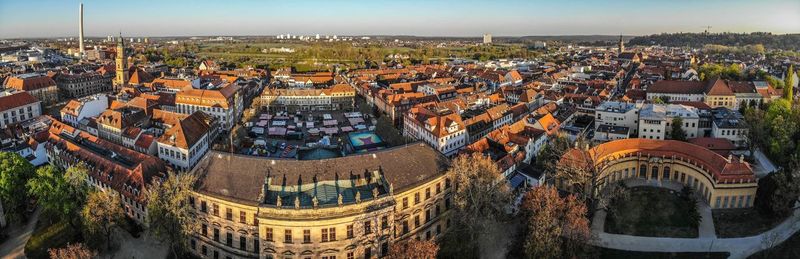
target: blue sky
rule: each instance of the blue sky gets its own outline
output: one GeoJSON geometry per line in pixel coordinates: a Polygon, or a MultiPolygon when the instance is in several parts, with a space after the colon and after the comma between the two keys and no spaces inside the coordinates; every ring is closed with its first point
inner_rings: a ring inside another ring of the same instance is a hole
{"type": "MultiPolygon", "coordinates": [[[[228,1],[150,0],[128,1],[106,0],[84,0],[86,36],[116,35],[121,30],[126,36],[254,35],[301,34],[378,35],[461,36],[479,36],[485,32],[498,36],[616,34],[637,35],[665,32],[702,32],[705,26],[712,26],[712,32],[739,32],[768,31],[776,33],[800,33],[800,0],[627,0],[623,1],[557,0],[544,1],[530,0],[513,1],[509,0],[482,1],[464,0],[409,0],[405,1],[365,0],[238,0],[228,1]]],[[[69,37],[78,35],[78,0],[0,0],[0,38],[33,37],[69,37]]]]}

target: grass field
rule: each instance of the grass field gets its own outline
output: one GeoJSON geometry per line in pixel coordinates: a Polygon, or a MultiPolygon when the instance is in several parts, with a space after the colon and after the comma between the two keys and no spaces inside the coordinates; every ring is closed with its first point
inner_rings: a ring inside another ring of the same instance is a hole
{"type": "Polygon", "coordinates": [[[605,224],[605,231],[609,233],[641,236],[662,237],[676,237],[693,238],[698,236],[697,228],[692,227],[691,219],[685,209],[691,206],[696,206],[678,196],[678,193],[667,189],[651,187],[636,187],[630,189],[630,195],[627,199],[615,202],[611,205],[617,211],[617,215],[608,214],[605,224]]]}
{"type": "Polygon", "coordinates": [[[721,238],[726,238],[743,237],[756,235],[768,230],[781,223],[784,218],[780,217],[771,217],[760,214],[755,208],[745,208],[741,209],[722,209],[713,211],[713,217],[717,236],[721,238]]]}

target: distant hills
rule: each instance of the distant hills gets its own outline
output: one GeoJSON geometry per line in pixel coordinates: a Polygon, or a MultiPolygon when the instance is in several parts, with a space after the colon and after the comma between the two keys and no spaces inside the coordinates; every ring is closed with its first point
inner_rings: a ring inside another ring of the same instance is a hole
{"type": "Polygon", "coordinates": [[[707,44],[713,44],[731,46],[738,46],[762,44],[769,49],[800,50],[800,34],[773,34],[765,32],[756,32],[752,33],[666,33],[634,37],[628,41],[627,45],[658,45],[676,47],[701,47],[707,44]]]}

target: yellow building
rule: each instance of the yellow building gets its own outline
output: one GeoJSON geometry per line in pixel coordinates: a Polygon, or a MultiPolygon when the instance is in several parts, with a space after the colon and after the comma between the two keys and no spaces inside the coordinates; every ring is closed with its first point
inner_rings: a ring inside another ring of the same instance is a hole
{"type": "MultiPolygon", "coordinates": [[[[651,181],[671,181],[690,187],[706,201],[713,208],[739,208],[752,207],[755,199],[757,184],[756,178],[749,164],[740,157],[726,157],[700,146],[685,142],[669,140],[635,139],[622,139],[601,144],[586,150],[573,149],[569,151],[561,158],[560,167],[564,170],[578,166],[587,166],[593,163],[599,172],[602,185],[630,178],[639,178],[651,181]]],[[[568,189],[564,181],[556,179],[559,188],[568,189]]]]}
{"type": "Polygon", "coordinates": [[[218,152],[209,152],[192,171],[199,176],[191,202],[197,216],[197,232],[188,244],[194,254],[203,258],[317,258],[328,259],[371,258],[385,255],[393,242],[410,238],[425,239],[438,238],[449,225],[448,215],[450,208],[450,183],[445,174],[448,160],[426,145],[418,143],[367,154],[320,160],[288,160],[236,155],[218,152]]]}

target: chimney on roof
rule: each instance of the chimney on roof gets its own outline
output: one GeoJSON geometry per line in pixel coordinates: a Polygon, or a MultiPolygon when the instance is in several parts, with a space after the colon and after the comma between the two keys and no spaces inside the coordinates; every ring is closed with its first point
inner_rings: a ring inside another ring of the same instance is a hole
{"type": "Polygon", "coordinates": [[[742,155],[740,155],[739,159],[739,163],[743,163],[744,161],[744,156],[742,155]]]}

